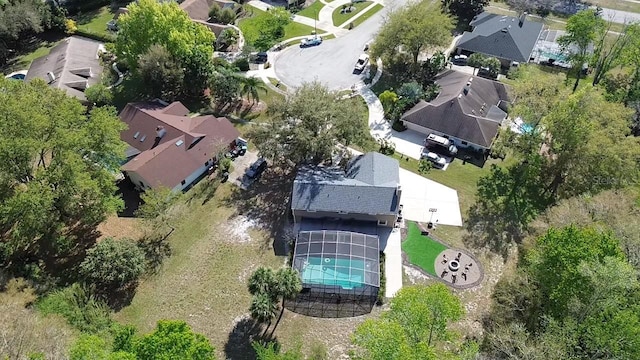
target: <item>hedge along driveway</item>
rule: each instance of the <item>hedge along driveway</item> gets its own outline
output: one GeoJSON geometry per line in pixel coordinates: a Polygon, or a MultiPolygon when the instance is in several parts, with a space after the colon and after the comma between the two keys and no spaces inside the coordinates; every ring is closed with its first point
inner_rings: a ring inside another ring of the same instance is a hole
{"type": "MultiPolygon", "coordinates": [[[[339,26],[343,24],[360,12],[372,4],[372,1],[365,1],[363,2],[356,3],[352,6],[356,9],[349,13],[341,13],[343,7],[341,6],[335,9],[332,14],[332,18],[334,26],[339,26]]],[[[349,5],[347,3],[347,8],[349,5]]]]}
{"type": "Polygon", "coordinates": [[[421,231],[417,224],[409,221],[406,239],[402,243],[402,249],[405,253],[409,262],[413,265],[417,266],[429,274],[436,276],[435,267],[435,261],[438,255],[443,251],[447,249],[445,245],[432,239],[427,236],[421,234],[421,231]]]}

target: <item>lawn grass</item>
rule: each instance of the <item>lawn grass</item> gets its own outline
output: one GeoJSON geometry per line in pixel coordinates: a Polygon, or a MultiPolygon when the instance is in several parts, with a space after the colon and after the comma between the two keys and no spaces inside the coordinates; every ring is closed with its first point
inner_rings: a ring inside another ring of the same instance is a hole
{"type": "Polygon", "coordinates": [[[108,31],[107,26],[108,22],[113,19],[114,14],[110,10],[109,5],[104,7],[100,8],[93,11],[77,15],[75,18],[79,30],[82,30],[90,33],[101,34],[113,34],[112,32],[108,31]]]}
{"type": "MultiPolygon", "coordinates": [[[[259,25],[259,22],[254,20],[262,16],[267,16],[266,12],[250,5],[246,5],[246,11],[252,15],[238,21],[238,27],[245,33],[261,32],[255,27],[259,25]]],[[[282,38],[277,39],[277,42],[281,42],[294,37],[311,35],[315,28],[292,21],[284,27],[284,34],[282,38]]]]}
{"type": "Polygon", "coordinates": [[[341,13],[343,7],[338,7],[333,11],[332,16],[333,26],[339,26],[343,24],[354,16],[359,13],[370,5],[373,1],[365,1],[363,2],[356,3],[352,6],[356,9],[349,13],[341,13]]]}
{"type": "Polygon", "coordinates": [[[318,20],[319,13],[320,11],[324,6],[324,5],[321,1],[317,0],[313,3],[313,4],[296,13],[296,15],[304,16],[309,18],[318,20]]]}
{"type": "Polygon", "coordinates": [[[435,261],[438,255],[443,251],[447,249],[447,247],[441,243],[421,234],[420,228],[413,222],[408,222],[406,239],[402,243],[402,250],[407,256],[410,263],[419,267],[431,275],[436,276],[435,267],[435,261]]]}
{"type": "Polygon", "coordinates": [[[594,6],[599,6],[605,8],[624,11],[636,13],[640,13],[640,3],[620,0],[589,0],[589,3],[594,6]]]}
{"type": "Polygon", "coordinates": [[[383,7],[381,4],[377,4],[363,14],[355,19],[352,23],[354,27],[355,27],[362,23],[375,14],[379,11],[383,9],[383,7]]]}

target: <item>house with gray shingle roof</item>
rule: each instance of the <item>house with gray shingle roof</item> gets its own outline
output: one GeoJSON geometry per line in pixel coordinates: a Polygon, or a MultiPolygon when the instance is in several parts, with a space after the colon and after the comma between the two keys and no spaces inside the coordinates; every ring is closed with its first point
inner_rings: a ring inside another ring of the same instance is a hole
{"type": "Polygon", "coordinates": [[[429,102],[422,100],[401,117],[402,123],[408,128],[426,135],[434,134],[448,138],[458,147],[471,148],[478,150],[489,150],[503,121],[507,118],[508,96],[506,86],[499,82],[452,70],[447,70],[435,79],[440,88],[440,92],[436,98],[429,102]]]}
{"type": "Polygon", "coordinates": [[[371,152],[359,156],[351,160],[347,165],[346,170],[337,167],[311,166],[304,167],[299,170],[293,185],[291,205],[292,213],[297,224],[306,219],[329,219],[352,220],[362,222],[376,222],[378,226],[393,227],[398,219],[401,190],[399,184],[399,161],[378,153],[371,152]]]}
{"type": "Polygon", "coordinates": [[[470,24],[472,31],[464,33],[456,45],[458,54],[480,53],[492,57],[498,58],[505,67],[510,66],[511,62],[526,63],[530,61],[532,53],[543,27],[542,23],[526,20],[526,14],[522,14],[519,18],[484,12],[475,17],[470,24]]]}

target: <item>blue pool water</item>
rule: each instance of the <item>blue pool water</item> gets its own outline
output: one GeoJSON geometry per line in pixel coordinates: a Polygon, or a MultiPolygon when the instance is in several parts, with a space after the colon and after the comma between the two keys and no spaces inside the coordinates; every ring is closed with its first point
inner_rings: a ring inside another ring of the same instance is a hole
{"type": "Polygon", "coordinates": [[[525,123],[520,126],[520,128],[523,134],[530,133],[534,131],[534,126],[530,124],[525,123]]]}
{"type": "Polygon", "coordinates": [[[308,262],[305,266],[302,273],[302,279],[303,283],[335,286],[339,286],[345,289],[353,289],[364,285],[364,274],[365,264],[364,260],[326,258],[318,257],[309,257],[308,262]]]}

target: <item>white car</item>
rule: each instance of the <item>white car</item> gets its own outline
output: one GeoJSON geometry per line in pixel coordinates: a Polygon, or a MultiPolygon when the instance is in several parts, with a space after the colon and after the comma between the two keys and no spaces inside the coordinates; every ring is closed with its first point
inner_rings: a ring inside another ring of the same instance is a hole
{"type": "Polygon", "coordinates": [[[366,54],[362,54],[358,59],[355,65],[355,70],[358,71],[363,71],[369,61],[369,56],[366,54]]]}
{"type": "Polygon", "coordinates": [[[322,38],[318,36],[312,36],[302,40],[300,44],[300,47],[307,47],[319,45],[322,43],[322,38]]]}
{"type": "Polygon", "coordinates": [[[422,157],[425,158],[433,163],[435,167],[444,167],[446,164],[446,159],[436,153],[432,152],[423,152],[422,157]]]}

